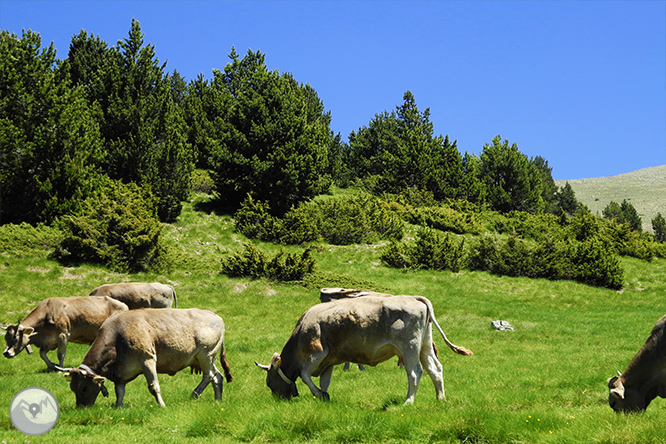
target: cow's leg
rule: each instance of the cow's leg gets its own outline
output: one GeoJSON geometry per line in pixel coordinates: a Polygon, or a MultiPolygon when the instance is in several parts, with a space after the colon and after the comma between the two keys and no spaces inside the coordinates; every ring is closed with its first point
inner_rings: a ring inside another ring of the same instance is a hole
{"type": "Polygon", "coordinates": [[[422,349],[420,358],[422,366],[429,375],[435,387],[437,399],[445,400],[445,393],[443,379],[443,368],[441,364],[434,353],[433,348],[430,344],[426,344],[422,349]]]}
{"type": "Polygon", "coordinates": [[[57,353],[60,367],[64,367],[64,363],[65,359],[67,346],[69,335],[65,333],[59,333],[57,340],[57,353]]]}
{"type": "Polygon", "coordinates": [[[320,379],[320,386],[323,393],[330,399],[328,395],[328,388],[330,385],[332,375],[333,371],[333,366],[330,366],[321,374],[320,379]]]}
{"type": "Polygon", "coordinates": [[[48,368],[52,370],[56,370],[56,365],[48,358],[47,353],[49,350],[46,348],[41,348],[40,351],[40,356],[46,364],[48,368]]]}
{"type": "Polygon", "coordinates": [[[125,383],[115,383],[116,404],[116,408],[124,407],[123,406],[123,402],[125,393],[125,383]]]}
{"type": "Polygon", "coordinates": [[[213,384],[215,396],[216,401],[217,400],[221,400],[223,389],[224,378],[220,371],[214,366],[215,374],[213,378],[213,384]]]}
{"type": "Polygon", "coordinates": [[[419,353],[415,350],[407,350],[403,355],[403,361],[408,380],[408,392],[405,404],[412,404],[414,400],[423,371],[419,358],[419,353]]]}
{"type": "Polygon", "coordinates": [[[161,396],[161,391],[157,376],[156,365],[156,360],[152,359],[147,359],[143,364],[143,372],[145,377],[147,381],[149,391],[155,398],[158,405],[165,408],[165,404],[161,396]]]}
{"type": "Polygon", "coordinates": [[[222,388],[221,387],[221,375],[219,371],[215,366],[214,362],[215,358],[215,354],[209,356],[207,355],[199,359],[199,365],[202,370],[203,377],[201,382],[194,390],[191,396],[193,398],[199,398],[204,390],[212,380],[213,382],[215,397],[217,400],[221,399],[222,388]]]}
{"type": "Polygon", "coordinates": [[[326,392],[318,388],[313,382],[310,374],[304,371],[301,374],[301,378],[305,384],[309,387],[313,395],[317,398],[323,399],[325,401],[330,401],[330,396],[326,392]]]}

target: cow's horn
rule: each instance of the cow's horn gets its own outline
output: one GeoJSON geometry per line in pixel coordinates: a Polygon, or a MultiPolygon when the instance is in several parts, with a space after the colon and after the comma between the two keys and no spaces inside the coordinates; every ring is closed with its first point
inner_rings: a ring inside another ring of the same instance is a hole
{"type": "Polygon", "coordinates": [[[57,365],[54,366],[54,367],[57,371],[62,373],[67,372],[69,372],[73,369],[71,368],[64,368],[57,365]]]}
{"type": "Polygon", "coordinates": [[[0,324],[0,329],[5,330],[7,330],[9,326],[8,324],[0,324]]]}
{"type": "Polygon", "coordinates": [[[256,366],[267,371],[269,370],[270,366],[266,365],[262,365],[255,361],[256,366]]]}
{"type": "Polygon", "coordinates": [[[618,377],[621,377],[622,375],[622,374],[618,369],[617,374],[618,372],[618,377]]]}

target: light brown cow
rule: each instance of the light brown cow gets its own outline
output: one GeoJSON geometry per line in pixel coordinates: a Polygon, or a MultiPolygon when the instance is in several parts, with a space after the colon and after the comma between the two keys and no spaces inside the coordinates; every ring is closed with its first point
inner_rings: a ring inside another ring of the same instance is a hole
{"type": "Polygon", "coordinates": [[[405,405],[413,402],[424,367],[433,381],[438,399],[445,399],[442,369],[433,349],[431,321],[437,328],[448,346],[457,354],[472,355],[471,351],[453,344],[449,341],[436,320],[431,303],[427,298],[415,296],[398,296],[388,297],[366,296],[315,305],[302,315],[281,353],[275,353],[269,365],[255,364],[267,371],[267,385],[275,395],[288,399],[299,394],[295,382],[299,376],[316,397],[326,400],[330,399],[327,390],[330,384],[333,366],[347,361],[374,366],[396,355],[403,360],[408,380],[409,387],[405,405]],[[320,389],[312,381],[313,376],[320,376],[320,389]]]}
{"type": "Polygon", "coordinates": [[[56,297],[43,300],[37,306],[25,319],[18,324],[2,326],[7,332],[5,336],[7,346],[3,354],[7,358],[13,358],[25,348],[31,353],[30,343],[40,348],[40,355],[50,370],[54,370],[56,366],[47,356],[47,352],[57,349],[59,366],[63,366],[68,342],[91,344],[97,335],[99,328],[108,317],[117,312],[127,311],[128,307],[124,303],[105,296],[96,297],[56,297]]]}
{"type": "Polygon", "coordinates": [[[617,412],[625,412],[644,411],[656,396],[666,398],[666,316],[663,316],[655,325],[645,343],[641,349],[632,360],[625,371],[607,380],[609,391],[609,401],[610,407],[617,412]]]}
{"type": "MultiPolygon", "coordinates": [[[[331,288],[320,288],[320,302],[323,303],[329,302],[340,299],[361,297],[366,296],[391,296],[393,295],[367,290],[352,289],[344,288],[335,287],[331,288]]],[[[350,362],[345,362],[343,370],[347,372],[350,368],[350,362]]],[[[365,371],[363,364],[358,364],[359,371],[365,371]]],[[[403,364],[399,360],[399,365],[403,364]]]]}
{"type": "Polygon", "coordinates": [[[224,344],[224,324],[221,318],[211,311],[196,309],[165,309],[161,310],[139,309],[115,315],[107,320],[78,368],[62,369],[69,381],[71,390],[75,393],[77,406],[93,406],[100,391],[108,397],[104,383],[107,379],[115,383],[116,407],[122,407],[126,384],[142,374],[146,377],[149,389],[159,406],[165,406],[157,376],[158,372],[173,375],[184,368],[191,367],[192,371],[203,372],[203,380],[192,393],[192,397],[198,397],[212,380],[216,399],[221,399],[224,379],[215,365],[216,353],[220,351],[220,361],[228,383],[232,381],[224,344]]]}
{"type": "Polygon", "coordinates": [[[155,282],[153,283],[127,283],[105,284],[93,289],[89,296],[108,296],[126,304],[129,309],[150,308],[177,308],[177,302],[175,289],[170,285],[155,282]]]}

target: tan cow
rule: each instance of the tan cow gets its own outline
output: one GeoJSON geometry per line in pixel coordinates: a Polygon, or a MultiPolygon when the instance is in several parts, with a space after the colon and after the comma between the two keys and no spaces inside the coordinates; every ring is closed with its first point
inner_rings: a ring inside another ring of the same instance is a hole
{"type": "Polygon", "coordinates": [[[224,324],[221,318],[211,311],[196,309],[164,309],[160,310],[138,309],[115,315],[107,320],[78,368],[62,369],[69,381],[71,390],[75,393],[77,406],[93,406],[100,391],[108,397],[104,382],[110,379],[115,385],[116,407],[122,407],[126,384],[142,374],[146,377],[149,390],[160,406],[165,406],[156,374],[161,373],[172,375],[189,366],[194,371],[203,373],[203,380],[192,393],[192,397],[198,397],[212,380],[216,399],[221,399],[224,379],[215,365],[216,354],[220,351],[220,361],[228,383],[232,381],[224,344],[224,324]]]}
{"type": "Polygon", "coordinates": [[[644,411],[656,396],[666,398],[666,316],[662,316],[653,328],[644,345],[632,360],[625,371],[607,380],[609,391],[609,405],[615,412],[623,412],[644,411]]]}
{"type": "Polygon", "coordinates": [[[445,399],[442,369],[433,349],[431,321],[437,328],[448,346],[457,354],[472,355],[471,351],[453,344],[449,341],[436,320],[431,303],[427,298],[415,296],[399,296],[389,297],[366,296],[315,305],[302,315],[281,353],[275,353],[269,365],[255,364],[267,371],[267,384],[274,395],[288,399],[299,394],[295,382],[299,376],[315,397],[330,400],[327,390],[330,384],[333,367],[346,361],[374,366],[396,355],[403,360],[408,380],[409,387],[405,404],[413,403],[424,367],[433,381],[438,399],[445,399]],[[320,376],[321,390],[312,381],[312,376],[320,376]]]}
{"type": "Polygon", "coordinates": [[[155,282],[153,283],[127,283],[105,284],[93,289],[89,296],[108,296],[118,300],[126,304],[129,309],[148,308],[177,308],[177,302],[175,289],[170,285],[155,282]]]}
{"type": "Polygon", "coordinates": [[[3,354],[7,358],[13,358],[25,348],[31,353],[30,343],[40,348],[40,355],[50,370],[54,370],[56,366],[47,356],[47,352],[57,349],[59,365],[63,367],[68,342],[91,344],[97,335],[99,328],[108,317],[118,312],[127,311],[128,307],[124,303],[105,296],[95,297],[56,297],[43,300],[37,306],[27,317],[18,324],[1,326],[6,330],[5,339],[7,346],[3,354]]]}
{"type": "MultiPolygon", "coordinates": [[[[367,290],[352,289],[335,287],[333,288],[320,288],[320,302],[324,303],[346,298],[354,298],[366,296],[391,296],[393,295],[367,290]]],[[[347,372],[350,368],[350,362],[345,362],[343,370],[347,372]]],[[[365,371],[363,364],[359,364],[358,367],[360,371],[365,371]]],[[[399,360],[399,365],[403,364],[399,360]]]]}

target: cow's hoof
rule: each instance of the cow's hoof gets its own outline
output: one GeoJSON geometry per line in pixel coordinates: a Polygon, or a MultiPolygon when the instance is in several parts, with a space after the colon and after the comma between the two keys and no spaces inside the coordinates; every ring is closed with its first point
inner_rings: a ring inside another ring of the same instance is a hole
{"type": "Polygon", "coordinates": [[[322,397],[323,401],[328,402],[330,401],[330,397],[328,393],[326,392],[322,392],[322,397]]]}

